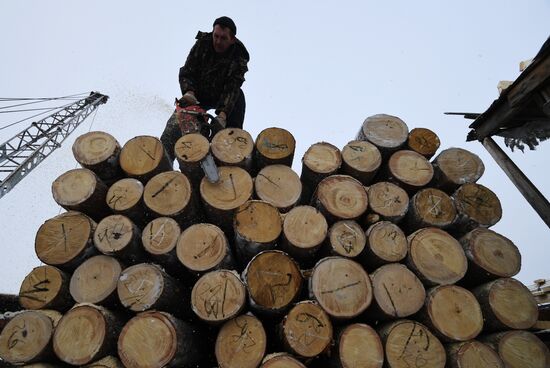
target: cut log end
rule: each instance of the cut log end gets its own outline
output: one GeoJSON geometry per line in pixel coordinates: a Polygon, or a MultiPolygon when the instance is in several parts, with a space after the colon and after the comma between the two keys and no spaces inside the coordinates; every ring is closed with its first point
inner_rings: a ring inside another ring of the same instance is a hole
{"type": "Polygon", "coordinates": [[[360,181],[364,185],[368,184],[376,173],[381,165],[382,161],[381,155],[377,147],[369,142],[356,140],[348,143],[342,150],[343,170],[344,173],[353,177],[360,181]]]}
{"type": "Polygon", "coordinates": [[[396,225],[388,221],[381,221],[372,225],[368,228],[366,233],[367,237],[367,243],[370,250],[380,261],[379,263],[387,263],[398,262],[405,258],[407,254],[407,240],[402,230],[396,225]]]}
{"type": "Polygon", "coordinates": [[[328,230],[328,225],[326,220],[322,214],[316,209],[310,206],[299,206],[294,208],[285,216],[283,226],[283,232],[285,237],[292,246],[301,249],[314,249],[320,245],[326,237],[328,230]]]}
{"type": "Polygon", "coordinates": [[[413,151],[407,150],[401,150],[394,153],[390,158],[388,164],[390,175],[399,183],[410,189],[415,190],[425,186],[432,180],[434,172],[431,164],[425,157],[413,151]]]}
{"type": "Polygon", "coordinates": [[[352,177],[345,175],[332,175],[322,180],[319,184],[315,193],[315,197],[321,210],[327,218],[333,218],[337,220],[349,220],[358,219],[367,210],[368,204],[368,199],[367,194],[362,184],[352,177]]]}
{"type": "Polygon", "coordinates": [[[407,141],[408,148],[424,156],[429,159],[433,156],[438,149],[440,145],[440,140],[438,136],[432,131],[428,129],[424,128],[415,128],[410,131],[407,141]]]}
{"type": "Polygon", "coordinates": [[[206,138],[201,134],[195,133],[187,134],[178,139],[175,145],[175,153],[177,160],[181,163],[187,164],[199,162],[207,155],[210,150],[210,144],[207,138],[206,138]]]}
{"type": "Polygon", "coordinates": [[[504,368],[504,364],[496,352],[487,345],[478,341],[473,340],[471,341],[451,344],[446,347],[448,354],[448,362],[451,368],[475,367],[492,368],[504,368]]]}
{"type": "Polygon", "coordinates": [[[340,221],[331,226],[328,235],[331,252],[341,256],[352,258],[356,257],[363,252],[366,244],[366,236],[364,232],[357,222],[348,220],[340,221]]]}
{"type": "Polygon", "coordinates": [[[368,117],[363,123],[357,138],[362,140],[366,140],[372,143],[381,149],[381,151],[393,150],[403,145],[406,141],[409,133],[407,125],[399,118],[394,116],[383,114],[379,114],[368,117]]]}
{"type": "Polygon", "coordinates": [[[163,292],[164,286],[164,274],[159,267],[152,264],[142,263],[124,269],[119,278],[117,286],[117,293],[122,304],[127,308],[135,312],[140,312],[151,308],[159,299],[163,292]]]}
{"type": "Polygon", "coordinates": [[[264,328],[260,320],[253,316],[249,315],[242,315],[227,322],[223,325],[218,334],[215,345],[215,353],[217,361],[220,367],[225,368],[256,368],[261,362],[265,354],[267,338],[264,328]]]}
{"type": "Polygon", "coordinates": [[[526,367],[535,368],[546,368],[550,362],[550,353],[548,349],[537,336],[527,331],[510,331],[484,336],[482,341],[487,343],[495,349],[504,363],[505,367],[516,368],[522,368],[526,367]]]}
{"type": "Polygon", "coordinates": [[[181,231],[180,227],[174,219],[167,217],[160,217],[153,220],[147,224],[142,233],[142,242],[144,247],[147,252],[153,255],[161,255],[166,254],[176,248],[177,241],[180,235],[181,231]]]}
{"type": "Polygon", "coordinates": [[[433,188],[427,188],[421,190],[414,195],[411,200],[411,205],[409,211],[410,221],[414,227],[433,227],[444,228],[448,227],[454,223],[457,214],[455,205],[452,199],[447,194],[440,190],[433,188]]]}
{"type": "Polygon", "coordinates": [[[270,243],[275,241],[280,235],[282,231],[282,220],[277,208],[267,202],[255,200],[250,200],[238,208],[234,218],[234,225],[235,233],[248,241],[259,243],[270,243]]]}
{"type": "Polygon", "coordinates": [[[68,276],[58,269],[52,266],[45,265],[35,268],[26,276],[21,285],[19,293],[19,302],[22,307],[26,309],[38,309],[56,307],[64,309],[69,307],[70,299],[63,305],[55,305],[56,299],[62,294],[67,293],[68,280],[68,276]]]}
{"type": "Polygon", "coordinates": [[[217,183],[211,183],[205,179],[201,180],[200,188],[201,198],[212,208],[224,211],[234,210],[245,203],[252,196],[253,188],[253,181],[249,174],[244,170],[238,167],[228,166],[219,167],[220,181],[217,183]]]}
{"type": "Polygon", "coordinates": [[[96,165],[116,155],[121,148],[115,138],[106,132],[98,131],[93,131],[80,135],[75,141],[72,147],[73,154],[77,162],[79,162],[84,167],[96,165]]]}
{"type": "Polygon", "coordinates": [[[405,190],[394,184],[389,182],[379,182],[372,185],[368,188],[369,209],[376,214],[380,215],[383,219],[387,219],[388,221],[397,222],[403,218],[407,212],[409,204],[409,197],[405,190]]]}
{"type": "Polygon", "coordinates": [[[301,362],[289,355],[284,353],[275,354],[271,354],[265,357],[262,364],[259,368],[307,368],[301,362]]]}
{"type": "Polygon", "coordinates": [[[140,234],[136,234],[137,229],[130,219],[122,215],[112,215],[105,218],[99,222],[94,235],[94,243],[97,249],[101,252],[108,255],[112,255],[126,248],[136,236],[140,236],[140,234]]]}
{"type": "Polygon", "coordinates": [[[139,180],[131,178],[125,178],[114,183],[108,190],[106,200],[108,206],[115,212],[122,212],[135,207],[139,203],[143,196],[144,186],[139,180]]]}
{"type": "Polygon", "coordinates": [[[254,182],[255,192],[260,199],[272,204],[282,212],[286,212],[296,205],[300,198],[302,191],[302,184],[298,175],[289,167],[285,165],[270,165],[263,168],[258,174],[254,182]]]}
{"type": "Polygon", "coordinates": [[[71,278],[70,285],[70,292],[75,301],[79,303],[88,303],[101,304],[110,296],[116,292],[117,284],[120,275],[122,271],[122,267],[118,261],[112,257],[103,255],[99,255],[88,259],[84,262],[76,269],[71,278]]]}
{"type": "Polygon", "coordinates": [[[76,209],[76,207],[86,202],[99,189],[107,189],[105,188],[99,188],[103,183],[99,181],[98,177],[90,170],[83,168],[68,171],[56,178],[52,184],[52,192],[54,200],[62,207],[67,208],[76,209]]]}
{"type": "Polygon", "coordinates": [[[338,358],[342,367],[353,367],[376,368],[381,368],[384,361],[384,350],[379,336],[371,327],[365,324],[356,323],[350,325],[343,330],[337,343],[338,358]]]}
{"type": "Polygon", "coordinates": [[[211,224],[202,223],[190,226],[181,234],[177,242],[177,257],[184,266],[195,272],[201,272],[210,270],[217,266],[227,256],[228,248],[228,242],[226,236],[220,228],[211,224]]]}
{"type": "Polygon", "coordinates": [[[439,186],[448,193],[452,193],[459,186],[466,183],[475,183],[482,175],[484,171],[484,165],[480,158],[476,155],[466,150],[459,148],[450,148],[443,151],[435,158],[433,162],[435,170],[435,177],[439,186]]]}
{"type": "Polygon", "coordinates": [[[191,200],[192,190],[191,185],[188,179],[183,173],[174,171],[168,171],[159,174],[150,179],[146,185],[144,191],[144,201],[146,206],[153,211],[161,216],[175,216],[181,214],[188,206],[191,200]]]}
{"type": "Polygon", "coordinates": [[[336,147],[329,143],[323,142],[319,142],[309,147],[309,148],[305,153],[302,160],[303,165],[308,168],[311,172],[321,174],[330,174],[336,172],[341,165],[342,159],[340,150],[336,147]]]}
{"type": "Polygon", "coordinates": [[[285,163],[285,165],[292,166],[292,158],[294,154],[296,142],[291,133],[284,129],[273,127],[262,130],[258,136],[255,144],[257,152],[261,158],[260,161],[263,159],[268,162],[278,162],[285,163]]]}
{"type": "Polygon", "coordinates": [[[497,196],[489,189],[479,184],[469,183],[461,186],[453,195],[458,213],[462,221],[474,222],[472,226],[478,225],[484,227],[489,227],[497,223],[502,218],[502,210],[500,202],[497,196]]]}
{"type": "Polygon", "coordinates": [[[139,136],[130,140],[124,145],[120,154],[120,163],[121,167],[126,174],[131,177],[139,177],[149,175],[159,169],[166,169],[171,167],[166,156],[163,145],[158,138],[150,136],[139,136]]]}
{"type": "Polygon", "coordinates": [[[242,165],[246,166],[249,165],[254,147],[254,142],[250,134],[245,130],[237,128],[228,128],[222,130],[216,134],[212,140],[211,145],[212,155],[223,165],[242,165]]]}

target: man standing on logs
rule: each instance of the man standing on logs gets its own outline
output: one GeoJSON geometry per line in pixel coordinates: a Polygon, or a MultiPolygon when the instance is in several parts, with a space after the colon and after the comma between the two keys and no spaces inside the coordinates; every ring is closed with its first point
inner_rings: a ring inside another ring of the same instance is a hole
{"type": "MultiPolygon", "coordinates": [[[[245,114],[245,98],[241,87],[244,81],[244,75],[248,69],[249,54],[244,45],[236,36],[237,29],[235,24],[231,18],[225,16],[215,19],[213,25],[213,31],[208,33],[198,31],[195,44],[191,49],[184,66],[179,69],[179,80],[183,102],[188,105],[200,105],[204,110],[215,109],[217,122],[224,128],[229,127],[242,128],[245,114]]],[[[167,123],[166,127],[161,137],[162,142],[168,152],[170,158],[174,159],[174,146],[181,133],[177,120],[171,118],[167,123]]]]}

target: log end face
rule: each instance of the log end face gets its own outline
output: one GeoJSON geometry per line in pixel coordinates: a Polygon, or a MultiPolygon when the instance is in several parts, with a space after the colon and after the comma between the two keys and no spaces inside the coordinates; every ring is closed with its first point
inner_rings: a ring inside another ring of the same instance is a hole
{"type": "Polygon", "coordinates": [[[440,145],[440,140],[436,133],[426,128],[415,128],[410,131],[407,141],[407,146],[412,150],[428,158],[432,157],[438,149],[440,145]]]}
{"type": "Polygon", "coordinates": [[[452,147],[443,151],[434,159],[434,163],[443,174],[444,178],[450,182],[449,184],[457,187],[467,183],[475,183],[484,174],[484,165],[481,159],[476,155],[464,149],[452,147]]]}
{"type": "Polygon", "coordinates": [[[260,320],[253,316],[249,315],[242,315],[227,322],[223,325],[218,334],[215,345],[215,353],[217,361],[220,367],[227,368],[255,368],[259,366],[265,354],[267,337],[263,326],[260,320]]]}
{"type": "Polygon", "coordinates": [[[72,151],[75,158],[82,166],[88,166],[95,165],[108,159],[112,156],[116,155],[121,148],[120,145],[112,135],[102,131],[92,131],[79,136],[75,141],[72,147],[72,151]]]}
{"type": "Polygon", "coordinates": [[[251,176],[244,169],[234,166],[223,166],[219,168],[220,179],[218,183],[211,183],[205,178],[201,179],[200,190],[201,197],[206,204],[216,209],[224,211],[231,211],[236,209],[247,201],[252,197],[253,189],[253,182],[251,176]]]}
{"type": "Polygon", "coordinates": [[[385,218],[392,219],[400,219],[407,213],[409,205],[409,197],[406,191],[400,187],[390,182],[379,182],[370,186],[367,191],[369,203],[368,203],[370,211],[380,215],[385,218]]]}
{"type": "Polygon", "coordinates": [[[97,176],[90,170],[83,168],[70,170],[56,178],[52,184],[52,194],[55,201],[61,206],[65,208],[75,208],[86,201],[95,192],[98,180],[97,176]]]}
{"type": "Polygon", "coordinates": [[[139,180],[131,178],[124,178],[112,184],[107,193],[106,200],[108,206],[115,212],[121,212],[133,208],[139,203],[142,198],[144,190],[144,186],[139,180]]]}
{"type": "Polygon", "coordinates": [[[285,215],[283,226],[283,231],[286,238],[293,245],[300,248],[307,249],[314,248],[321,244],[326,237],[328,230],[328,225],[324,216],[316,209],[310,206],[299,206],[294,208],[285,215]]]}
{"type": "Polygon", "coordinates": [[[342,367],[347,368],[357,367],[372,368],[382,368],[384,360],[384,350],[379,336],[371,327],[365,324],[356,323],[348,326],[343,331],[340,338],[338,346],[338,351],[342,367]]]}
{"type": "Polygon", "coordinates": [[[506,367],[523,367],[546,368],[550,362],[550,353],[548,349],[537,336],[527,331],[512,331],[504,334],[498,345],[498,352],[506,367]]]}
{"type": "Polygon", "coordinates": [[[250,200],[238,208],[234,218],[234,228],[236,233],[248,241],[262,244],[271,243],[278,239],[282,231],[282,220],[279,212],[276,207],[264,201],[250,200]]]}
{"type": "Polygon", "coordinates": [[[367,140],[375,145],[384,149],[394,149],[403,145],[406,141],[409,133],[408,128],[404,121],[397,117],[385,114],[376,114],[365,119],[362,126],[362,131],[363,135],[367,140]]]}
{"type": "Polygon", "coordinates": [[[339,219],[346,220],[357,219],[368,209],[368,196],[362,184],[352,177],[345,175],[332,175],[322,180],[319,184],[316,190],[316,197],[324,209],[331,215],[339,219]]]}
{"type": "Polygon", "coordinates": [[[479,184],[472,183],[468,183],[463,185],[453,194],[458,214],[476,223],[483,227],[489,227],[494,225],[502,218],[502,209],[500,201],[493,191],[479,184]]]}
{"type": "Polygon", "coordinates": [[[380,152],[377,147],[370,142],[356,140],[348,143],[342,150],[342,159],[348,166],[360,172],[373,173],[377,171],[382,162],[382,158],[380,152]]]}
{"type": "Polygon", "coordinates": [[[434,170],[430,162],[425,157],[414,151],[406,150],[401,150],[393,153],[388,162],[389,170],[394,178],[401,182],[414,188],[420,188],[426,186],[432,179],[434,174],[434,170]]]}
{"type": "Polygon", "coordinates": [[[226,257],[228,249],[228,242],[224,233],[219,227],[211,224],[202,223],[190,226],[183,232],[177,241],[176,252],[178,259],[184,266],[193,271],[197,272],[201,272],[213,269],[226,257]]]}
{"type": "Polygon", "coordinates": [[[120,164],[123,171],[130,177],[139,177],[150,173],[159,167],[162,161],[166,160],[164,148],[162,144],[158,138],[151,136],[137,136],[128,141],[123,147],[120,154],[120,164]]]}
{"type": "Polygon", "coordinates": [[[245,130],[237,128],[227,128],[218,132],[213,138],[211,144],[212,153],[217,160],[228,165],[234,165],[242,162],[251,157],[254,147],[254,142],[250,134],[245,130]]]}
{"type": "Polygon", "coordinates": [[[154,212],[162,216],[174,216],[183,212],[187,207],[191,200],[192,189],[188,178],[183,173],[175,171],[169,171],[158,174],[149,180],[145,187],[143,196],[145,205],[154,212]]]}
{"type": "Polygon", "coordinates": [[[396,225],[388,221],[380,221],[370,226],[367,232],[367,237],[369,246],[373,253],[382,260],[387,263],[398,262],[404,259],[407,254],[407,239],[401,229],[396,225]]]}
{"type": "Polygon", "coordinates": [[[207,138],[201,134],[195,133],[187,134],[179,138],[176,143],[174,148],[175,150],[175,155],[178,161],[184,163],[194,163],[199,162],[207,155],[210,150],[210,144],[207,138]]]}
{"type": "Polygon", "coordinates": [[[508,278],[497,279],[493,284],[489,292],[489,304],[492,310],[499,321],[511,329],[529,329],[538,321],[538,309],[536,301],[527,287],[517,280],[508,278]]]}
{"type": "Polygon", "coordinates": [[[305,153],[302,159],[302,163],[314,173],[325,174],[330,174],[336,172],[340,167],[342,162],[342,158],[340,150],[332,144],[324,142],[320,142],[310,146],[308,150],[305,153]]]}
{"type": "Polygon", "coordinates": [[[456,354],[456,365],[459,367],[473,367],[496,368],[505,368],[504,364],[496,352],[488,346],[478,341],[473,340],[462,344],[456,354]]]}
{"type": "Polygon", "coordinates": [[[178,238],[181,232],[180,226],[178,224],[174,219],[167,217],[160,217],[153,220],[147,224],[142,233],[142,242],[145,249],[148,253],[155,255],[161,255],[166,254],[175,249],[178,238]]]}
{"type": "Polygon", "coordinates": [[[342,256],[352,258],[357,256],[364,250],[366,243],[366,236],[364,232],[357,222],[348,220],[340,221],[331,226],[329,233],[330,246],[335,253],[342,256]]]}
{"type": "Polygon", "coordinates": [[[299,201],[302,191],[302,184],[299,177],[290,167],[283,165],[270,165],[263,168],[258,174],[254,182],[255,191],[260,199],[272,204],[280,210],[284,210],[295,205],[299,201]]]}
{"type": "Polygon", "coordinates": [[[21,285],[19,293],[19,302],[22,307],[26,309],[38,309],[47,308],[51,302],[55,299],[62,290],[64,279],[60,270],[52,266],[45,265],[34,268],[25,278],[21,285]]]}
{"type": "Polygon", "coordinates": [[[472,257],[474,262],[491,274],[500,277],[513,277],[520,271],[521,265],[521,255],[517,247],[510,240],[499,234],[491,230],[482,228],[476,228],[460,241],[467,245],[471,251],[472,257]]]}
{"type": "Polygon", "coordinates": [[[152,264],[142,263],[124,269],[119,278],[117,286],[117,293],[122,304],[127,308],[135,312],[141,312],[150,309],[156,302],[162,294],[164,287],[164,278],[163,273],[159,267],[152,264]]]}
{"type": "Polygon", "coordinates": [[[135,228],[130,219],[122,215],[110,215],[100,221],[94,233],[94,243],[97,249],[104,254],[108,255],[112,255],[128,246],[135,235],[135,228]]]}
{"type": "Polygon", "coordinates": [[[116,290],[119,277],[122,271],[120,263],[113,257],[103,255],[99,255],[88,259],[77,268],[71,277],[69,288],[71,295],[76,302],[81,303],[91,303],[100,304],[110,295],[116,290]]]}
{"type": "Polygon", "coordinates": [[[255,145],[257,150],[261,155],[269,160],[281,160],[287,157],[294,155],[295,147],[295,139],[291,133],[284,129],[275,127],[271,127],[263,130],[257,137],[255,145]]]}

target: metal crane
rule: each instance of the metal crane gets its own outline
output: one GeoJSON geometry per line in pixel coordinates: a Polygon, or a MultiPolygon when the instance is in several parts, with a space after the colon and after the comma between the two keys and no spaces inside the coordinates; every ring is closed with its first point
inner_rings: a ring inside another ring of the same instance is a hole
{"type": "Polygon", "coordinates": [[[27,128],[0,145],[0,198],[6,194],[20,181],[56,149],[61,146],[62,142],[100,105],[106,103],[109,97],[97,92],[91,92],[90,95],[75,102],[38,121],[34,122],[27,128]]]}

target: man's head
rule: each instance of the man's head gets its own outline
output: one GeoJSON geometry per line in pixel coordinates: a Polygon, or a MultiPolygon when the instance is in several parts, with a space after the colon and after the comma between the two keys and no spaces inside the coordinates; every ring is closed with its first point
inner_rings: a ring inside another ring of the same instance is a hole
{"type": "Polygon", "coordinates": [[[215,20],[213,26],[213,46],[216,52],[221,53],[225,52],[229,47],[235,43],[236,26],[232,19],[228,17],[224,16],[215,20]]]}

